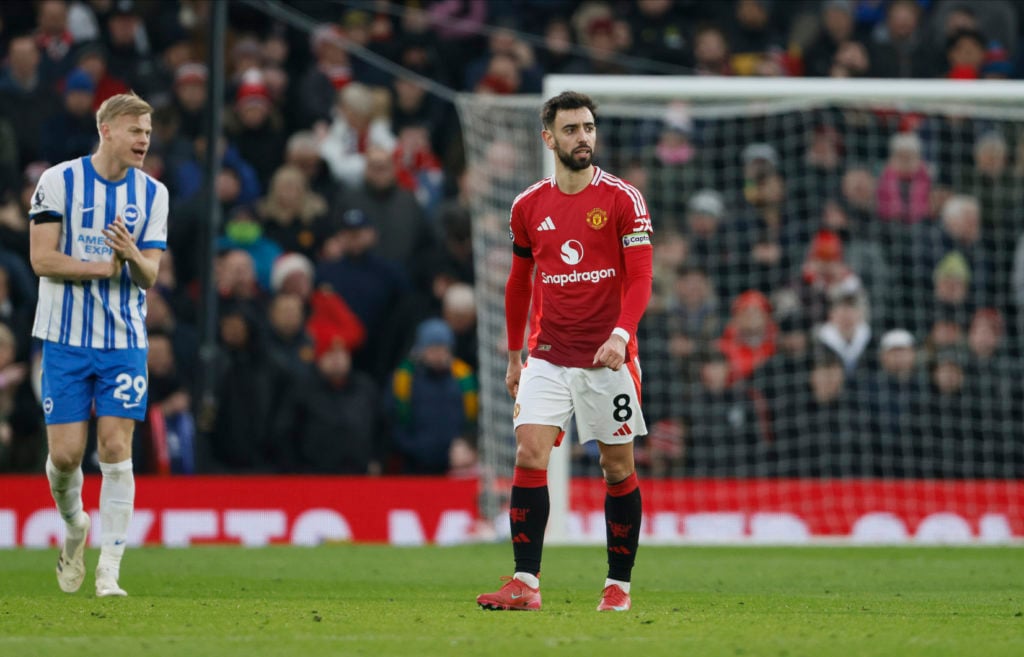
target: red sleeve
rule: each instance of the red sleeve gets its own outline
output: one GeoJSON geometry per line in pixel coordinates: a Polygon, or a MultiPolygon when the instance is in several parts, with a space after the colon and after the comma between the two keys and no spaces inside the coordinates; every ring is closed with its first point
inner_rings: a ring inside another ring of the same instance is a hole
{"type": "Polygon", "coordinates": [[[636,335],[639,322],[647,307],[652,292],[653,270],[653,250],[650,244],[629,247],[624,249],[625,281],[620,313],[616,326],[625,330],[632,336],[636,335]]]}
{"type": "Polygon", "coordinates": [[[534,260],[530,257],[513,254],[511,270],[506,284],[505,297],[506,330],[508,347],[510,352],[518,351],[523,348],[524,334],[526,326],[532,293],[534,260]]]}

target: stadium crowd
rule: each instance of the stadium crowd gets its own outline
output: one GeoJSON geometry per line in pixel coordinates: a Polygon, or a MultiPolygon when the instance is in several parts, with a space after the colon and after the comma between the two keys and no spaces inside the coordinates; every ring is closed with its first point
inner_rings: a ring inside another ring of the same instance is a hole
{"type": "MultiPolygon", "coordinates": [[[[456,109],[412,77],[390,74],[351,53],[351,43],[452,89],[487,94],[536,94],[546,73],[771,76],[1018,78],[1019,8],[1009,1],[908,0],[740,1],[411,0],[407,2],[288,2],[320,24],[311,33],[287,26],[242,3],[230,4],[225,97],[207,98],[207,0],[9,0],[0,9],[0,471],[38,471],[47,453],[35,380],[39,353],[30,336],[37,285],[28,261],[28,208],[40,173],[51,164],[86,155],[96,146],[95,110],[106,97],[132,88],[156,108],[146,169],[171,190],[169,247],[148,300],[150,413],[137,435],[137,471],[473,474],[476,467],[477,347],[470,181],[456,109]],[[197,400],[201,243],[208,190],[217,196],[224,218],[213,272],[219,304],[214,405],[197,400]],[[205,142],[205,116],[213,102],[225,107],[224,133],[216,146],[205,142]],[[217,180],[203,180],[206,149],[222,154],[217,180]]],[[[733,152],[722,139],[742,131],[670,113],[649,142],[604,164],[645,191],[656,229],[656,294],[640,332],[650,436],[637,446],[642,468],[654,474],[743,475],[1018,476],[1023,470],[1018,304],[1024,302],[1024,152],[1018,124],[831,109],[814,115],[798,145],[763,125],[733,152]],[[884,139],[862,137],[867,124],[884,139]]]]}

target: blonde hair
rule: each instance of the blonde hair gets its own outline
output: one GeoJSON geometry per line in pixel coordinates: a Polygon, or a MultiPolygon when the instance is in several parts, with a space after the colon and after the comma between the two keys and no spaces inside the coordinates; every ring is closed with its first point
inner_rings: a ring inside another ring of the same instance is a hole
{"type": "Polygon", "coordinates": [[[442,303],[443,310],[450,310],[453,312],[464,312],[475,311],[475,298],[474,289],[470,284],[460,282],[451,284],[443,294],[442,303]]]}
{"type": "Polygon", "coordinates": [[[372,91],[369,86],[357,82],[353,82],[344,86],[338,93],[338,101],[341,106],[349,108],[353,112],[363,116],[370,117],[374,113],[375,107],[375,98],[372,91]]]}
{"type": "Polygon", "coordinates": [[[279,202],[277,196],[282,185],[291,182],[296,183],[302,188],[302,200],[297,216],[301,223],[310,224],[319,216],[326,214],[328,207],[326,201],[318,194],[309,189],[308,181],[300,169],[293,165],[286,164],[279,167],[272,176],[269,187],[268,193],[259,204],[260,211],[263,216],[285,224],[291,217],[279,202]]]}
{"type": "Polygon", "coordinates": [[[106,99],[99,108],[96,115],[97,129],[100,130],[100,126],[105,123],[109,124],[120,115],[139,116],[153,113],[152,106],[133,92],[118,94],[106,99]]]}

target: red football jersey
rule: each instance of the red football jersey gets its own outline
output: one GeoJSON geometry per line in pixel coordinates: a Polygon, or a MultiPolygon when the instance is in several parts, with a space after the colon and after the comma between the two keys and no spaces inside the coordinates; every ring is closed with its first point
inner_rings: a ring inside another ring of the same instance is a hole
{"type": "MultiPolygon", "coordinates": [[[[553,177],[543,179],[525,190],[513,202],[510,219],[510,234],[515,245],[529,249],[535,262],[530,323],[529,354],[557,365],[572,367],[593,367],[594,354],[611,333],[619,319],[625,282],[624,249],[650,243],[651,221],[644,198],[635,187],[595,166],[594,178],[585,189],[575,194],[566,194],[559,189],[553,177]]],[[[637,357],[635,331],[627,346],[626,361],[637,357]]]]}

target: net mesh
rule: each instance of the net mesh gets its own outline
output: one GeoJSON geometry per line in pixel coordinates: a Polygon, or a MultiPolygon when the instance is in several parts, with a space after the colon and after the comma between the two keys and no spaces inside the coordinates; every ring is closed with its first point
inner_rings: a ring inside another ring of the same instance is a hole
{"type": "MultiPolygon", "coordinates": [[[[669,539],[864,534],[893,538],[913,531],[981,538],[1020,534],[1019,481],[1024,475],[1017,298],[1024,289],[1024,262],[1015,264],[1017,240],[1024,230],[1024,112],[999,104],[959,106],[902,100],[897,106],[863,102],[836,103],[794,99],[699,103],[623,97],[600,97],[597,163],[636,185],[645,194],[655,227],[655,292],[639,331],[645,415],[652,433],[636,443],[638,470],[649,481],[644,500],[654,517],[647,530],[669,539]],[[953,509],[946,524],[924,522],[953,509]]],[[[542,99],[464,96],[459,99],[474,207],[474,242],[478,271],[482,456],[485,473],[484,513],[501,520],[502,492],[515,460],[510,401],[505,390],[504,284],[511,259],[507,222],[510,203],[521,190],[546,174],[537,112],[542,99]]],[[[572,447],[571,531],[603,540],[598,455],[593,445],[572,447]]]]}

